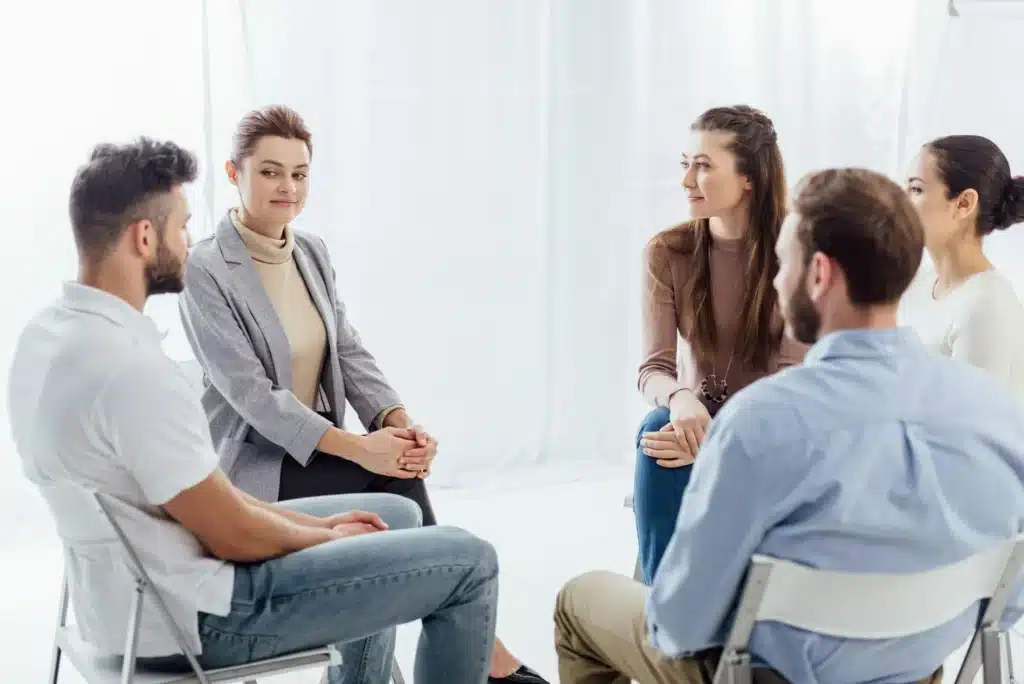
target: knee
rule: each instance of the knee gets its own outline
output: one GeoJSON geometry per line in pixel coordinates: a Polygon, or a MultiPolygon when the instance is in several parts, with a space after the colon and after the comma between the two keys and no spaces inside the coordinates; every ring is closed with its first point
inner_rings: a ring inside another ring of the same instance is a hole
{"type": "Polygon", "coordinates": [[[442,541],[448,548],[455,562],[471,566],[478,570],[483,577],[496,578],[499,571],[499,564],[497,552],[492,544],[461,528],[444,526],[435,528],[437,534],[441,536],[442,541]]]}
{"type": "Polygon", "coordinates": [[[404,497],[393,494],[379,494],[382,504],[377,508],[377,512],[390,529],[407,529],[420,527],[422,523],[422,511],[418,503],[404,497]]]}
{"type": "Polygon", "coordinates": [[[637,442],[638,446],[643,434],[647,432],[657,432],[666,426],[670,421],[670,412],[668,408],[663,407],[659,407],[654,409],[646,415],[640,425],[637,436],[637,442]]]}
{"type": "Polygon", "coordinates": [[[563,586],[556,597],[554,616],[556,631],[563,636],[573,631],[572,625],[579,622],[580,616],[584,614],[587,606],[601,600],[602,587],[608,587],[609,579],[616,577],[614,573],[606,571],[590,571],[574,578],[563,586]]]}

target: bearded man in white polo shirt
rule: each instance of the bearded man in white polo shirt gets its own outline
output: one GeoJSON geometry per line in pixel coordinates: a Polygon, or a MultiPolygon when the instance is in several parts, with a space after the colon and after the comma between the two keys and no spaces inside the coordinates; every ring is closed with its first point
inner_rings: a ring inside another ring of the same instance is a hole
{"type": "MultiPolygon", "coordinates": [[[[161,351],[161,336],[143,311],[148,296],[181,291],[188,248],[189,207],[184,188],[198,176],[195,156],[172,143],[142,139],[127,145],[99,145],[75,176],[70,195],[70,218],[80,260],[79,281],[65,284],[62,297],[27,324],[16,349],[8,389],[12,431],[26,476],[37,486],[52,511],[64,548],[76,621],[84,639],[103,653],[122,654],[134,584],[112,529],[91,495],[97,490],[125,502],[118,515],[141,560],[204,667],[228,666],[331,643],[338,644],[345,662],[328,673],[330,684],[387,684],[396,625],[421,619],[430,648],[419,648],[416,667],[417,682],[485,682],[494,637],[498,564],[493,547],[464,531],[448,527],[419,528],[418,505],[389,493],[303,499],[283,505],[262,503],[235,488],[219,468],[199,399],[183,372],[161,351]]],[[[181,665],[178,645],[152,604],[146,601],[137,648],[143,664],[181,665]]]]}

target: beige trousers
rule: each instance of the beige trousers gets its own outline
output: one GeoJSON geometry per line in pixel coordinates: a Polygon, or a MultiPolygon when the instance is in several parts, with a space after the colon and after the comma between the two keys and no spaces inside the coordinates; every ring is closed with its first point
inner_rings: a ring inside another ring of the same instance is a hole
{"type": "MultiPolygon", "coordinates": [[[[678,659],[667,657],[648,644],[645,622],[646,586],[627,578],[610,572],[597,571],[585,574],[569,582],[558,595],[555,612],[555,636],[561,684],[628,684],[632,679],[644,684],[711,684],[720,654],[720,650],[705,652],[695,657],[678,659]]],[[[753,684],[785,684],[786,680],[772,670],[754,669],[753,684]]],[[[941,682],[941,670],[925,682],[941,682]]]]}

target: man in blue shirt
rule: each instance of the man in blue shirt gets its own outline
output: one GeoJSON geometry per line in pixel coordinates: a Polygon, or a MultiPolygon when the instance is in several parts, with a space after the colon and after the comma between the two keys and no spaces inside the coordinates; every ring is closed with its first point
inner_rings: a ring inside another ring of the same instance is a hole
{"type": "MultiPolygon", "coordinates": [[[[896,304],[920,265],[924,233],[913,208],[899,186],[879,174],[862,170],[829,170],[810,175],[800,185],[776,246],[780,269],[775,281],[788,334],[812,347],[803,364],[759,381],[734,396],[716,417],[700,450],[673,536],[650,590],[609,572],[590,573],[571,581],[560,593],[554,618],[562,684],[626,684],[630,678],[646,683],[699,684],[710,682],[750,557],[756,552],[824,569],[858,572],[921,572],[955,562],[1024,531],[1024,420],[1011,390],[983,371],[929,352],[910,331],[896,327],[896,304]]],[[[758,623],[751,638],[755,683],[900,684],[941,680],[937,668],[970,637],[979,614],[976,606],[944,625],[911,637],[888,640],[844,640],[806,632],[777,623],[758,623]]],[[[1024,588],[1018,583],[1004,621],[1013,623],[1024,613],[1024,588]]]]}

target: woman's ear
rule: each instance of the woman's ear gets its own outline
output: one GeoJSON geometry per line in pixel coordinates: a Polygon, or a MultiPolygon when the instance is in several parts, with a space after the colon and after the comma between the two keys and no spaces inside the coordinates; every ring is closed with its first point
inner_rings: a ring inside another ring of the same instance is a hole
{"type": "Polygon", "coordinates": [[[971,187],[962,192],[956,200],[955,205],[955,216],[959,219],[967,219],[977,214],[979,197],[977,191],[971,187]]]}
{"type": "Polygon", "coordinates": [[[232,184],[237,185],[237,181],[238,169],[233,161],[229,160],[225,162],[225,171],[227,175],[229,180],[232,184]]]}

